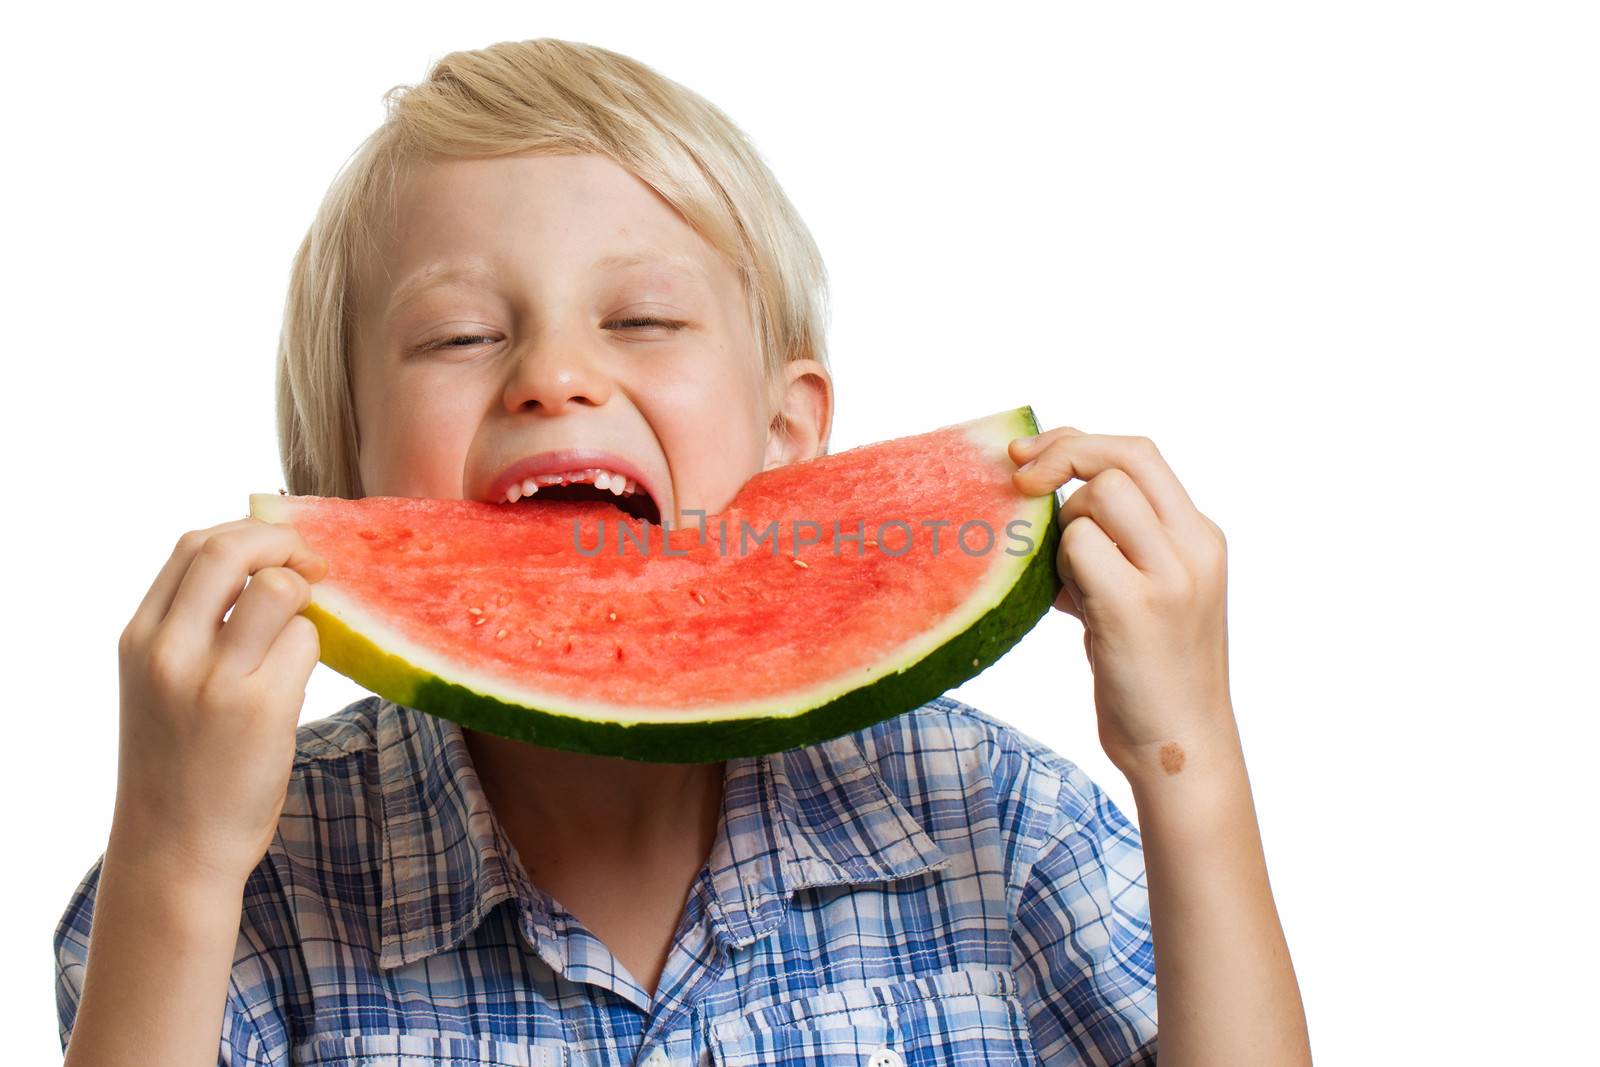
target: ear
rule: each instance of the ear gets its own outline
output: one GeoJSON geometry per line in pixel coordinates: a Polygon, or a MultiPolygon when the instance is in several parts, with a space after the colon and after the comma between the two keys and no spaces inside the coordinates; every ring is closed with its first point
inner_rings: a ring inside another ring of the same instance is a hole
{"type": "Polygon", "coordinates": [[[783,392],[769,426],[764,470],[823,455],[831,428],[833,401],[831,378],[826,368],[818,360],[803,359],[787,362],[783,368],[783,392]]]}

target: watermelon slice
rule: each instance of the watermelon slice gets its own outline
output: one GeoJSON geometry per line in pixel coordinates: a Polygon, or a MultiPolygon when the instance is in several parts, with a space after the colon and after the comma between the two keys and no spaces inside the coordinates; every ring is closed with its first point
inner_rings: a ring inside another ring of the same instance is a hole
{"type": "Polygon", "coordinates": [[[705,762],[782,750],[837,736],[919,706],[992,664],[1045,614],[1060,588],[1054,560],[1060,535],[1054,495],[1025,497],[1011,483],[1010,440],[1039,431],[1031,408],[1025,407],[914,436],[882,442],[759,473],[746,483],[724,512],[670,530],[597,500],[511,504],[399,497],[337,498],[253,493],[250,514],[266,521],[290,523],[330,565],[305,613],[320,630],[322,662],[381,696],[484,732],[561,749],[656,762],[705,762]]]}

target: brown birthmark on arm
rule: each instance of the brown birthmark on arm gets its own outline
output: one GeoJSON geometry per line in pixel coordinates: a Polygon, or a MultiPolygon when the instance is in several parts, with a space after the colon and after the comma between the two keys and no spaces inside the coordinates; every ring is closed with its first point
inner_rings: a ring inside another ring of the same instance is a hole
{"type": "Polygon", "coordinates": [[[1185,762],[1185,754],[1182,748],[1175,742],[1168,742],[1161,747],[1159,754],[1162,767],[1169,775],[1175,775],[1181,771],[1185,762]]]}

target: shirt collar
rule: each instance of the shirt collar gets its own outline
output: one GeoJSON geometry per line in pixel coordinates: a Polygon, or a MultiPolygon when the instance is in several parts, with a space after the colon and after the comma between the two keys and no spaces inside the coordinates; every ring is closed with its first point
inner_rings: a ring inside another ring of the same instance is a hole
{"type": "MultiPolygon", "coordinates": [[[[748,945],[779,924],[792,893],[807,887],[878,882],[944,869],[951,862],[866,759],[857,733],[774,754],[726,760],[722,820],[709,861],[709,917],[719,939],[734,946],[748,945]]],[[[380,967],[394,968],[456,946],[503,900],[516,900],[524,920],[545,945],[557,944],[548,898],[530,884],[483,793],[459,724],[383,699],[377,713],[378,768],[383,809],[380,967]]]]}

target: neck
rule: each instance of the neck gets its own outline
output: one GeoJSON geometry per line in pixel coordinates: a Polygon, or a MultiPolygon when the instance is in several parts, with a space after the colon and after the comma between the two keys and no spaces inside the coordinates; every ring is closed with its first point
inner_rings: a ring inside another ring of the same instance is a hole
{"type": "Polygon", "coordinates": [[[690,847],[708,855],[720,819],[724,763],[680,764],[651,763],[556,750],[463,728],[463,736],[482,785],[496,816],[514,839],[537,840],[543,849],[557,852],[616,853],[639,857],[690,847]]]}

